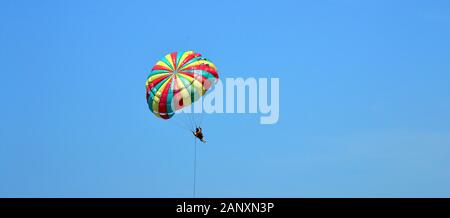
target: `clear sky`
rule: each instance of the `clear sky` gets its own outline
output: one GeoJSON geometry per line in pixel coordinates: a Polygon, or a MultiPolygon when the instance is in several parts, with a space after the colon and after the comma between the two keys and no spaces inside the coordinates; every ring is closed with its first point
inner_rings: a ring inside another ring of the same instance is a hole
{"type": "Polygon", "coordinates": [[[154,117],[146,106],[144,83],[151,67],[166,53],[191,49],[201,53],[215,63],[221,77],[280,77],[280,119],[276,125],[259,125],[259,115],[237,114],[213,114],[204,116],[204,130],[208,143],[198,147],[197,196],[202,197],[450,197],[450,2],[445,0],[427,1],[348,1],[107,1],[0,1],[0,70],[2,84],[0,88],[1,107],[0,120],[0,197],[192,197],[193,145],[192,134],[154,117]]]}

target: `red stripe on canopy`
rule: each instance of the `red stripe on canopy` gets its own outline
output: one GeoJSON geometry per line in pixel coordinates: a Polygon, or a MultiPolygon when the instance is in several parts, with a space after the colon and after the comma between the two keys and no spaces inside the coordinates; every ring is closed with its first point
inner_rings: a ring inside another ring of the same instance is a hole
{"type": "Polygon", "coordinates": [[[161,65],[156,65],[152,68],[152,72],[154,70],[165,70],[171,72],[172,70],[171,69],[161,65]]]}
{"type": "Polygon", "coordinates": [[[174,69],[177,69],[177,62],[176,64],[177,58],[177,52],[174,52],[170,54],[172,59],[174,69]]]}
{"type": "Polygon", "coordinates": [[[197,53],[193,53],[191,54],[190,54],[184,59],[180,65],[180,69],[182,68],[184,64],[185,64],[191,60],[196,57],[200,56],[202,55],[197,53]]]}
{"type": "Polygon", "coordinates": [[[171,86],[171,82],[173,79],[173,77],[171,77],[168,81],[168,83],[164,89],[160,97],[160,99],[158,107],[159,108],[158,111],[160,113],[161,117],[165,119],[169,119],[170,117],[167,113],[167,99],[168,91],[171,86]]]}
{"type": "Polygon", "coordinates": [[[148,89],[150,90],[154,87],[160,82],[165,79],[169,76],[171,75],[169,73],[168,75],[162,76],[154,80],[148,85],[148,89]]]}

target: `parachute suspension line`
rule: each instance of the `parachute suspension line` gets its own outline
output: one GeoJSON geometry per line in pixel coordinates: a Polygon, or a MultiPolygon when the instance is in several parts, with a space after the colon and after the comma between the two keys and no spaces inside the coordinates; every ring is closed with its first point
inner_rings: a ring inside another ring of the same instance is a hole
{"type": "Polygon", "coordinates": [[[194,130],[199,126],[197,121],[195,112],[193,111],[192,110],[189,114],[189,117],[191,121],[191,125],[193,130],[194,130]]]}
{"type": "Polygon", "coordinates": [[[198,115],[197,116],[197,121],[198,119],[197,123],[200,127],[201,126],[203,122],[205,112],[204,109],[204,97],[206,94],[206,90],[204,94],[200,99],[202,105],[201,109],[202,107],[202,109],[198,115]]]}
{"type": "Polygon", "coordinates": [[[195,140],[194,147],[194,168],[193,185],[193,198],[195,198],[196,194],[196,166],[197,158],[197,154],[196,149],[197,151],[197,140],[194,136],[194,142],[195,140]]]}
{"type": "Polygon", "coordinates": [[[179,113],[176,119],[178,118],[180,122],[181,123],[183,124],[185,129],[189,131],[189,132],[194,130],[195,129],[194,124],[189,113],[188,113],[183,112],[179,113]]]}
{"type": "Polygon", "coordinates": [[[204,116],[204,112],[202,111],[199,116],[199,126],[201,126],[203,121],[204,116]]]}
{"type": "Polygon", "coordinates": [[[184,130],[190,131],[191,130],[188,124],[187,126],[186,123],[181,121],[182,120],[178,120],[176,117],[174,120],[173,118],[173,121],[176,125],[175,126],[184,130]]]}
{"type": "Polygon", "coordinates": [[[197,114],[193,111],[192,110],[192,114],[191,114],[195,128],[197,128],[198,127],[197,114]]]}
{"type": "Polygon", "coordinates": [[[203,119],[204,113],[203,111],[197,112],[196,112],[193,110],[192,109],[190,116],[192,120],[194,128],[194,129],[198,127],[202,127],[201,126],[203,119]]]}
{"type": "Polygon", "coordinates": [[[190,122],[185,122],[187,121],[183,114],[178,114],[178,116],[176,116],[170,119],[170,123],[171,122],[177,127],[187,131],[191,131],[191,127],[189,123],[190,122]]]}
{"type": "Polygon", "coordinates": [[[195,123],[194,123],[192,118],[192,114],[188,113],[185,114],[188,120],[189,124],[191,130],[194,130],[195,128],[195,123]]]}
{"type": "Polygon", "coordinates": [[[179,114],[177,114],[177,116],[171,119],[170,120],[179,128],[189,131],[189,132],[194,131],[195,131],[196,128],[200,126],[201,122],[199,118],[201,116],[200,115],[192,113],[192,112],[182,112],[179,114]]]}
{"type": "Polygon", "coordinates": [[[183,121],[188,130],[188,131],[192,131],[192,123],[190,122],[189,115],[183,112],[181,113],[183,114],[180,114],[183,121]]]}
{"type": "Polygon", "coordinates": [[[193,127],[193,129],[197,128],[197,124],[195,118],[195,114],[192,110],[189,115],[191,119],[193,127]]]}

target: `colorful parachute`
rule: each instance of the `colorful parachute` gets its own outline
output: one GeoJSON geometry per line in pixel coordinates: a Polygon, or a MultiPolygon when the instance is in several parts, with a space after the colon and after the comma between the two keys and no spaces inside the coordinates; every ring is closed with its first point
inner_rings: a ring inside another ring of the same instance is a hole
{"type": "Polygon", "coordinates": [[[156,116],[164,119],[168,119],[172,117],[176,111],[190,105],[206,93],[218,80],[218,74],[215,65],[208,60],[202,57],[201,54],[190,51],[184,52],[174,52],[167,55],[153,67],[146,81],[146,97],[149,108],[156,116]]]}

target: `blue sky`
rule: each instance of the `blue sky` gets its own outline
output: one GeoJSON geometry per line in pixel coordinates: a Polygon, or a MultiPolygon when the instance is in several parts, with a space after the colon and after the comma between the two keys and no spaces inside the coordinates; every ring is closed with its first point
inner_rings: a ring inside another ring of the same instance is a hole
{"type": "Polygon", "coordinates": [[[0,6],[0,71],[2,76],[0,126],[0,197],[192,197],[193,142],[190,134],[154,117],[146,107],[144,83],[149,70],[155,62],[168,52],[192,49],[201,53],[217,65],[221,77],[280,77],[280,119],[276,125],[259,125],[259,115],[237,114],[214,114],[204,116],[204,129],[208,144],[198,146],[197,197],[450,197],[450,2],[446,1],[279,1],[1,1],[0,6]]]}

